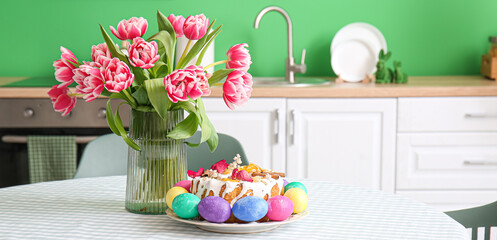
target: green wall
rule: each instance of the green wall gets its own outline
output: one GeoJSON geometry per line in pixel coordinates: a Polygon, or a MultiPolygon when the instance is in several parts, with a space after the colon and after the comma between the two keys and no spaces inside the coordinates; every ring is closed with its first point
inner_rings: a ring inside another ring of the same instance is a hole
{"type": "Polygon", "coordinates": [[[4,0],[0,8],[1,29],[0,33],[1,49],[0,76],[53,76],[52,62],[59,57],[59,45],[71,49],[80,60],[90,60],[91,45],[103,42],[98,26],[99,22],[106,27],[110,25],[116,26],[121,19],[136,16],[145,17],[149,22],[149,30],[145,36],[151,36],[157,29],[155,14],[157,9],[168,15],[172,13],[186,15],[204,13],[211,19],[216,18],[218,23],[223,25],[224,30],[216,40],[216,60],[222,60],[227,49],[234,44],[244,42],[249,43],[253,64],[250,72],[255,76],[283,76],[286,54],[286,27],[284,18],[274,11],[264,17],[258,30],[253,29],[254,18],[263,7],[277,5],[287,10],[294,24],[294,56],[299,63],[302,48],[307,48],[307,76],[328,76],[333,75],[330,65],[330,43],[335,33],[346,24],[353,22],[367,22],[377,27],[383,32],[394,59],[402,60],[405,71],[412,75],[471,75],[479,73],[480,55],[489,49],[488,36],[497,34],[497,0],[491,0],[340,0],[227,0],[207,1],[191,0],[187,1],[171,0],[84,0],[4,0]]]}

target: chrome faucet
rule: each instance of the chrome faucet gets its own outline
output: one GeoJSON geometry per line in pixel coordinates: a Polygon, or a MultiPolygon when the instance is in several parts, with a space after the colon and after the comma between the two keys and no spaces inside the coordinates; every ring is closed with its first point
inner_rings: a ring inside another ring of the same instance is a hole
{"type": "Polygon", "coordinates": [[[282,8],[274,6],[270,6],[265,8],[260,11],[255,20],[254,28],[258,30],[260,22],[262,18],[267,12],[274,11],[281,13],[285,18],[287,23],[288,33],[288,57],[286,63],[286,80],[290,83],[295,83],[295,76],[294,78],[295,73],[306,73],[305,57],[306,51],[304,48],[302,52],[301,64],[296,64],[293,55],[293,46],[292,25],[291,20],[288,14],[282,8]]]}

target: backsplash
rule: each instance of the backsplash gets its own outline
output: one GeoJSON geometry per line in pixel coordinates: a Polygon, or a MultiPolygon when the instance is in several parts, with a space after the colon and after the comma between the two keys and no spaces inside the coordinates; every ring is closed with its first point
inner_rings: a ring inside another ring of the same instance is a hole
{"type": "Polygon", "coordinates": [[[307,76],[333,76],[330,64],[330,44],[335,33],[342,27],[351,22],[367,22],[377,27],[386,38],[389,50],[395,53],[395,57],[403,61],[405,71],[412,76],[429,75],[470,75],[479,74],[480,56],[488,51],[488,36],[497,34],[497,15],[493,13],[497,7],[497,0],[475,0],[469,1],[447,0],[407,0],[403,1],[389,0],[352,0],[348,1],[322,0],[299,1],[295,0],[253,0],[249,1],[233,0],[199,1],[163,0],[159,1],[147,0],[138,1],[126,0],[112,0],[100,1],[96,0],[78,1],[56,0],[47,1],[27,0],[3,2],[0,17],[2,24],[0,76],[53,76],[52,62],[60,57],[59,45],[71,49],[80,60],[90,60],[89,52],[92,45],[103,42],[98,25],[99,23],[108,29],[110,25],[116,26],[121,19],[134,16],[145,17],[149,22],[149,29],[155,30],[147,32],[146,37],[151,35],[157,28],[155,17],[157,8],[167,15],[171,13],[185,15],[204,13],[212,20],[216,18],[218,24],[223,24],[224,33],[216,39],[215,60],[222,60],[228,48],[237,43],[248,42],[253,64],[249,73],[255,76],[285,76],[285,60],[287,56],[286,23],[280,13],[272,12],[264,17],[257,31],[253,26],[256,15],[263,8],[270,5],[280,6],[288,12],[293,23],[294,43],[294,57],[299,62],[302,49],[307,49],[307,76]]]}

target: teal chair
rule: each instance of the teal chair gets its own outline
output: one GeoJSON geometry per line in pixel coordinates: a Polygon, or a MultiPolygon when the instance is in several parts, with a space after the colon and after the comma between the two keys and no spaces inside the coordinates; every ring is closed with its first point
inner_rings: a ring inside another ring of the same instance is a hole
{"type": "MultiPolygon", "coordinates": [[[[108,134],[99,137],[88,144],[85,148],[83,153],[76,173],[74,178],[82,178],[104,176],[127,175],[127,166],[128,146],[120,137],[113,134],[108,134]]],[[[219,137],[219,144],[217,149],[212,154],[204,141],[199,147],[193,148],[187,146],[188,169],[196,171],[202,166],[206,171],[215,163],[223,159],[230,163],[232,162],[233,158],[236,154],[240,154],[242,161],[242,165],[248,165],[248,160],[242,146],[238,140],[226,134],[218,133],[219,137]]],[[[186,141],[195,143],[200,141],[201,132],[199,131],[186,141]]]]}
{"type": "Polygon", "coordinates": [[[485,240],[490,240],[490,227],[497,227],[497,201],[492,203],[485,205],[473,208],[465,209],[454,211],[446,212],[446,214],[458,222],[465,227],[472,229],[472,239],[474,240],[478,239],[478,228],[483,227],[485,228],[484,237],[485,240]]]}

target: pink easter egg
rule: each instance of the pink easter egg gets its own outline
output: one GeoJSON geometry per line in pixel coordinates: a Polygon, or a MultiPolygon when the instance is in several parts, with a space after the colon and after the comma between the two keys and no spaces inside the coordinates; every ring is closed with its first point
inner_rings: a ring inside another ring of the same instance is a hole
{"type": "Polygon", "coordinates": [[[292,213],[294,209],[294,206],[292,201],[287,197],[278,195],[278,196],[271,197],[271,198],[267,200],[268,206],[268,212],[266,216],[271,220],[274,221],[282,221],[287,219],[292,213]]]}
{"type": "Polygon", "coordinates": [[[190,180],[184,180],[177,182],[174,186],[174,187],[178,186],[184,188],[190,193],[191,191],[191,187],[192,181],[190,180]]]}

